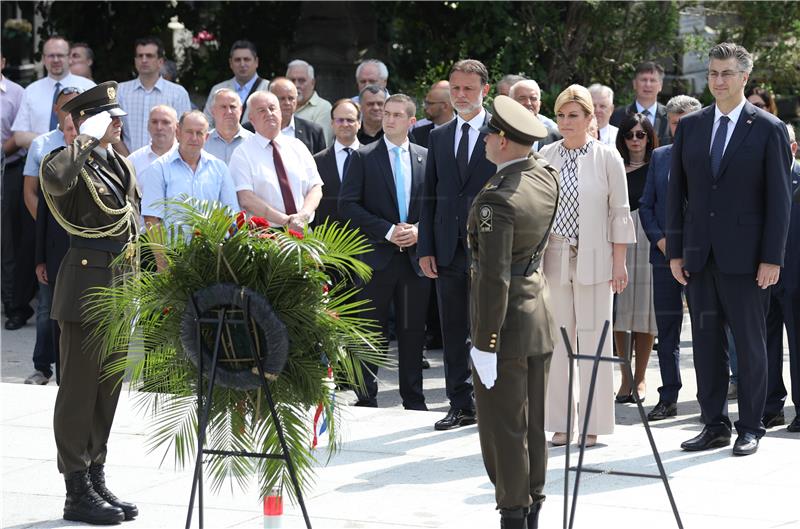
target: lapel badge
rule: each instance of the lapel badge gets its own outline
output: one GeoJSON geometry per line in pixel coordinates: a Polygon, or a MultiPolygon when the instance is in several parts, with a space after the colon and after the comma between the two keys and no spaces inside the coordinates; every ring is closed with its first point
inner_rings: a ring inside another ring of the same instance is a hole
{"type": "Polygon", "coordinates": [[[116,96],[116,92],[115,87],[111,86],[107,88],[107,94],[108,98],[112,103],[115,102],[116,96]]]}
{"type": "Polygon", "coordinates": [[[748,119],[746,122],[747,125],[750,125],[753,121],[752,119],[748,119]]]}
{"type": "Polygon", "coordinates": [[[417,159],[418,163],[422,163],[422,157],[419,155],[417,155],[417,159]]]}

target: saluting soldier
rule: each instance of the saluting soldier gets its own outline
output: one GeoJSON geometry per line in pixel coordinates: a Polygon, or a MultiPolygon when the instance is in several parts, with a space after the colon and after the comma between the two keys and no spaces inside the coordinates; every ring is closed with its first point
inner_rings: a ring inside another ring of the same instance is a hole
{"type": "Polygon", "coordinates": [[[496,490],[496,502],[501,514],[501,527],[509,529],[537,529],[545,479],[547,452],[544,425],[544,403],[549,365],[554,346],[555,328],[548,301],[547,287],[539,266],[554,217],[559,195],[558,174],[544,159],[530,150],[534,142],[547,136],[547,130],[539,120],[513,99],[502,95],[495,98],[492,118],[484,127],[487,159],[497,165],[497,172],[476,196],[468,216],[468,240],[472,258],[470,303],[473,371],[479,435],[485,468],[496,490]]]}
{"type": "Polygon", "coordinates": [[[139,511],[135,505],[121,501],[106,488],[104,470],[108,439],[120,392],[120,377],[104,378],[104,367],[112,358],[102,360],[100,343],[89,336],[97,323],[86,315],[86,293],[93,287],[109,286],[120,272],[110,264],[136,237],[140,198],[137,189],[134,168],[125,158],[117,154],[111,145],[120,141],[122,111],[117,101],[117,82],[105,82],[81,94],[64,105],[63,110],[70,113],[80,133],[71,144],[48,154],[42,162],[40,174],[43,193],[54,216],[70,235],[70,247],[59,269],[51,311],[61,328],[61,380],[54,410],[54,431],[58,454],[58,468],[65,478],[67,492],[63,518],[95,524],[113,524],[136,517],[139,511]]]}

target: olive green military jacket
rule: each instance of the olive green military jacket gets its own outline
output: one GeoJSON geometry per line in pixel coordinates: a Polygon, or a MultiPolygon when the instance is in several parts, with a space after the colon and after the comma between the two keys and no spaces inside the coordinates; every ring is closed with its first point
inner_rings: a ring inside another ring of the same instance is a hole
{"type": "MultiPolygon", "coordinates": [[[[120,177],[110,164],[93,149],[99,146],[99,141],[91,136],[81,134],[68,146],[53,151],[44,157],[40,170],[40,181],[43,193],[49,194],[51,203],[58,211],[58,215],[74,226],[85,229],[95,229],[110,225],[124,217],[104,211],[96,202],[90,189],[90,185],[103,205],[112,210],[121,210],[127,204],[131,204],[132,228],[135,232],[139,216],[140,198],[133,166],[121,154],[115,157],[125,178],[120,177]],[[84,169],[89,183],[82,173],[84,169]]],[[[87,321],[85,314],[85,294],[90,288],[110,285],[115,273],[109,265],[119,253],[92,248],[76,247],[72,244],[60,266],[51,308],[51,317],[59,321],[76,322],[87,321]]],[[[128,242],[132,231],[127,230],[114,236],[90,240],[128,242]]]]}
{"type": "Polygon", "coordinates": [[[472,260],[470,302],[472,345],[482,351],[493,352],[504,358],[531,356],[553,352],[556,329],[549,306],[548,293],[544,276],[539,269],[526,277],[522,273],[536,248],[548,235],[557,204],[559,192],[557,172],[535,153],[528,158],[509,165],[490,178],[473,202],[468,216],[468,239],[472,260]]]}

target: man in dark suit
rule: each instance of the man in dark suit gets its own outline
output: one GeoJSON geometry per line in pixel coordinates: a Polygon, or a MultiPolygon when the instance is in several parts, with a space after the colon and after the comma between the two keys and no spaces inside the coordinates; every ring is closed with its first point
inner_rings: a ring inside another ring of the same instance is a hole
{"type": "Polygon", "coordinates": [[[619,127],[625,116],[630,114],[643,113],[651,122],[659,139],[659,146],[667,145],[672,142],[672,134],[669,129],[665,106],[657,101],[657,97],[663,87],[664,70],[662,66],[654,62],[647,61],[639,64],[635,71],[633,86],[636,96],[635,100],[632,104],[617,109],[612,115],[609,121],[611,125],[619,127]]]}
{"type": "Polygon", "coordinates": [[[454,113],[449,94],[449,82],[446,80],[441,80],[433,84],[427,94],[424,101],[424,112],[429,122],[422,125],[418,125],[413,128],[413,141],[419,145],[427,147],[430,133],[433,129],[441,126],[451,121],[454,117],[454,113]]]}
{"type": "Polygon", "coordinates": [[[420,257],[420,267],[427,277],[435,279],[439,306],[443,340],[446,387],[450,408],[445,418],[435,424],[435,429],[444,430],[475,423],[476,419],[469,365],[468,260],[466,233],[467,216],[474,197],[496,170],[495,165],[486,159],[484,136],[479,130],[491,117],[481,104],[489,89],[487,68],[480,62],[471,58],[454,63],[449,76],[451,102],[458,115],[454,121],[431,131],[425,181],[425,198],[420,220],[418,253],[420,257]]]}
{"type": "Polygon", "coordinates": [[[324,132],[321,126],[313,122],[294,116],[297,105],[297,89],[292,81],[284,77],[279,77],[270,82],[269,89],[279,100],[282,115],[281,134],[297,138],[306,145],[312,155],[320,152],[326,148],[324,132]]]}
{"type": "Polygon", "coordinates": [[[740,45],[724,42],[710,49],[708,71],[709,87],[716,104],[682,118],[676,131],[668,190],[666,248],[673,276],[687,288],[692,322],[693,346],[699,402],[705,426],[701,434],[681,445],[684,450],[702,450],[730,444],[731,425],[727,412],[728,363],[724,348],[723,323],[728,322],[736,343],[740,368],[738,388],[739,418],[735,425],[738,433],[733,451],[734,455],[754,454],[765,431],[762,424],[767,385],[766,319],[770,287],[777,282],[784,259],[791,201],[789,177],[791,154],[786,127],[778,119],[746,101],[743,93],[753,64],[751,55],[740,45]]]}
{"type": "Polygon", "coordinates": [[[63,110],[70,113],[80,133],[72,143],[47,155],[41,165],[42,191],[54,216],[71,231],[70,246],[59,271],[51,312],[61,327],[61,382],[55,404],[53,427],[58,453],[58,468],[65,478],[67,494],[64,510],[64,519],[97,524],[114,524],[138,516],[137,506],[119,500],[105,485],[104,465],[106,460],[107,443],[121,388],[121,376],[106,376],[107,362],[119,362],[124,359],[115,354],[105,358],[102,345],[92,334],[98,323],[95,316],[87,311],[85,296],[90,289],[110,286],[120,272],[120,268],[110,266],[137,232],[140,202],[134,167],[109,145],[120,142],[122,127],[116,82],[110,81],[89,89],[64,105],[63,110]]]}
{"type": "Polygon", "coordinates": [[[544,146],[563,138],[557,129],[557,125],[548,118],[539,114],[541,106],[541,91],[538,84],[533,80],[524,79],[512,85],[508,96],[519,103],[541,121],[545,127],[547,132],[546,136],[533,142],[532,151],[537,152],[544,146]]]}
{"type": "MultiPolygon", "coordinates": [[[[666,256],[666,214],[668,185],[671,161],[672,144],[656,148],[652,153],[645,185],[639,207],[639,215],[644,230],[651,244],[649,261],[652,266],[653,301],[658,331],[658,355],[662,384],[659,390],[659,401],[647,416],[650,421],[660,420],[677,415],[678,394],[681,387],[680,360],[680,336],[683,318],[683,287],[673,278],[666,256]]],[[[679,120],[683,116],[700,109],[702,105],[697,99],[684,95],[671,98],[666,109],[673,136],[679,120]]]]}
{"type": "MultiPolygon", "coordinates": [[[[784,266],[777,284],[771,289],[769,311],[767,317],[768,382],[766,404],[763,419],[765,429],[785,424],[783,409],[787,394],[782,375],[783,367],[783,329],[785,325],[788,341],[792,397],[796,413],[794,419],[786,429],[791,432],[800,432],[800,203],[792,203],[784,266]]],[[[800,163],[794,158],[791,170],[791,184],[795,197],[800,197],[800,163]]],[[[789,136],[793,156],[797,156],[798,147],[794,128],[790,125],[786,125],[789,136]]]]}
{"type": "Polygon", "coordinates": [[[313,156],[324,184],[322,189],[323,195],[317,208],[312,226],[322,225],[328,219],[344,224],[348,219],[340,216],[338,212],[338,202],[342,180],[347,169],[353,152],[357,151],[360,147],[357,137],[357,133],[360,127],[361,114],[358,105],[348,98],[335,101],[331,111],[331,124],[335,137],[334,144],[313,156]]]}
{"type": "MultiPolygon", "coordinates": [[[[405,410],[427,410],[422,387],[422,357],[425,335],[425,311],[419,308],[427,306],[431,283],[420,272],[417,260],[417,226],[424,197],[425,164],[428,150],[408,142],[408,130],[415,120],[416,107],[412,99],[403,94],[395,94],[386,99],[382,127],[385,137],[352,153],[342,185],[339,202],[339,214],[363,232],[372,244],[374,250],[361,257],[373,270],[372,279],[362,287],[361,297],[371,301],[364,317],[376,319],[388,344],[388,321],[390,305],[394,302],[399,366],[399,388],[405,410]]],[[[377,407],[377,365],[365,365],[370,372],[364,374],[366,392],[357,391],[359,406],[377,407]]]]}

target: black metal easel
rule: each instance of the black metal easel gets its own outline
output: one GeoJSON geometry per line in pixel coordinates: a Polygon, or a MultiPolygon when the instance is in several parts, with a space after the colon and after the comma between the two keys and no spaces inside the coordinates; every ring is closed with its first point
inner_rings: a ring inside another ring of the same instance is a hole
{"type": "Polygon", "coordinates": [[[593,396],[600,362],[610,362],[620,364],[626,369],[630,380],[634,381],[629,357],[622,359],[615,357],[602,357],[602,350],[609,330],[610,322],[606,319],[602,332],[599,344],[595,355],[574,354],[565,327],[561,327],[562,340],[564,341],[569,359],[569,387],[567,415],[567,435],[565,467],[564,500],[563,529],[572,529],[574,520],[579,488],[581,472],[661,479],[664,485],[678,528],[683,529],[682,522],[657,448],[641,401],[637,391],[633,391],[641,420],[645,428],[655,461],[659,470],[659,474],[650,474],[589,468],[583,468],[583,462],[586,445],[586,438],[593,401],[593,396]],[[570,467],[570,447],[572,432],[572,410],[574,375],[574,364],[575,360],[593,360],[593,365],[580,444],[579,458],[577,467],[570,467]],[[569,481],[570,471],[576,472],[571,508],[569,510],[569,481]]]}
{"type": "Polygon", "coordinates": [[[203,529],[203,454],[218,456],[234,456],[271,459],[279,459],[285,461],[304,518],[306,529],[311,529],[311,524],[284,435],[283,431],[263,368],[261,356],[256,348],[250,326],[251,321],[249,312],[250,298],[244,300],[244,319],[231,319],[227,313],[227,308],[218,309],[218,317],[202,317],[194,295],[191,298],[195,311],[195,321],[198,343],[202,345],[201,336],[201,325],[216,324],[216,330],[212,360],[205,400],[207,404],[203,406],[203,355],[202,350],[198,356],[197,402],[199,419],[197,455],[185,529],[189,529],[191,525],[195,496],[198,498],[198,512],[199,528],[203,529]],[[245,325],[250,342],[250,348],[270,411],[282,449],[282,454],[241,451],[229,451],[208,449],[204,448],[206,434],[216,377],[223,330],[227,324],[245,325]]]}

